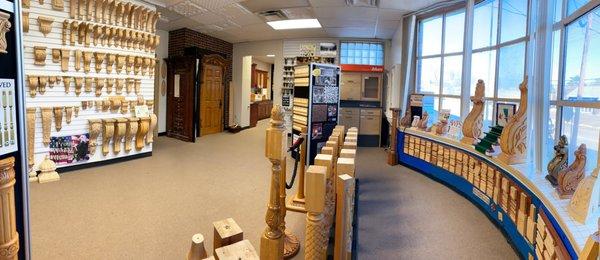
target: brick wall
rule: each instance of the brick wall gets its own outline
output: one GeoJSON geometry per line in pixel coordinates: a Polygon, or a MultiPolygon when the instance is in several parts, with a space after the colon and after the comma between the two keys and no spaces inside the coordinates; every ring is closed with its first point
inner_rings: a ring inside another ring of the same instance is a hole
{"type": "Polygon", "coordinates": [[[184,54],[184,50],[189,47],[197,47],[201,49],[220,54],[227,59],[228,65],[223,76],[224,81],[223,120],[224,127],[227,127],[229,116],[229,106],[228,102],[229,98],[229,83],[232,79],[232,64],[233,44],[228,42],[202,33],[186,28],[179,29],[169,32],[169,50],[168,48],[169,57],[180,56],[184,54]]]}

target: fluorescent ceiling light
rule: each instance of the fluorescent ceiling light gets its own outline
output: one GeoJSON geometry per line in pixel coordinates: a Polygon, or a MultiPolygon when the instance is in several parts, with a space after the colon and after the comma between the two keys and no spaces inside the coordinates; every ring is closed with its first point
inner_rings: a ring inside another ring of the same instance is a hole
{"type": "Polygon", "coordinates": [[[275,57],[275,55],[273,54],[268,54],[265,56],[270,57],[275,57]]]}
{"type": "Polygon", "coordinates": [[[266,23],[271,26],[273,29],[278,30],[294,29],[317,28],[321,28],[321,25],[317,19],[290,19],[288,20],[270,21],[266,23]]]}

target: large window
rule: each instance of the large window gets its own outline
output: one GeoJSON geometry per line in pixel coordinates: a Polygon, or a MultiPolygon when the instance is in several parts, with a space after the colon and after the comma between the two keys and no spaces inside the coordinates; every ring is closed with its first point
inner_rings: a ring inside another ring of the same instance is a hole
{"type": "Polygon", "coordinates": [[[340,50],[340,64],[349,64],[372,65],[384,65],[384,50],[382,42],[342,42],[340,50]]]}
{"type": "Polygon", "coordinates": [[[574,161],[573,153],[581,143],[587,145],[587,163],[586,167],[588,171],[596,167],[596,162],[598,151],[598,140],[600,133],[600,69],[600,48],[600,7],[586,5],[589,0],[554,0],[554,18],[551,61],[552,67],[550,82],[549,101],[549,116],[546,120],[550,130],[545,138],[545,163],[553,157],[552,148],[559,135],[566,135],[569,141],[569,162],[574,161]]]}
{"type": "Polygon", "coordinates": [[[429,124],[436,122],[439,110],[446,109],[450,111],[451,115],[451,120],[460,120],[461,106],[461,90],[463,59],[463,48],[465,13],[464,9],[458,10],[421,20],[419,24],[419,33],[417,59],[416,92],[424,95],[423,105],[425,110],[429,115],[429,124]]]}

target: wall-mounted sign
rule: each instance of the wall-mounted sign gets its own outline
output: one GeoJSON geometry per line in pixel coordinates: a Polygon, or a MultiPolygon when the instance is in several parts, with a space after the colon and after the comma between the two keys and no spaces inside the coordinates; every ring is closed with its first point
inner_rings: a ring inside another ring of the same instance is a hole
{"type": "Polygon", "coordinates": [[[341,66],[341,70],[344,72],[383,72],[384,70],[384,66],[376,65],[369,65],[349,64],[343,64],[339,66],[341,66]]]}

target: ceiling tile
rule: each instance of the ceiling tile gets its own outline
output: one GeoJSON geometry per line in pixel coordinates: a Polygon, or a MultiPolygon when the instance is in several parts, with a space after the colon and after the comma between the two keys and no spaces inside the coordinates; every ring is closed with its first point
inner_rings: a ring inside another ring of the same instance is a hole
{"type": "Polygon", "coordinates": [[[374,33],[372,28],[356,27],[347,27],[343,28],[325,28],[325,31],[332,37],[342,37],[355,38],[353,37],[362,38],[372,38],[374,33]]]}
{"type": "Polygon", "coordinates": [[[410,12],[409,10],[397,9],[390,9],[380,8],[379,11],[379,16],[378,16],[380,20],[401,20],[403,15],[410,12]]]}
{"type": "Polygon", "coordinates": [[[280,0],[251,0],[240,3],[249,10],[253,12],[258,12],[270,10],[277,10],[286,8],[303,7],[308,7],[309,5],[308,0],[288,0],[284,1],[280,0]]]}
{"type": "Polygon", "coordinates": [[[374,27],[376,23],[376,20],[364,19],[350,19],[330,18],[318,18],[319,21],[323,27],[367,27],[369,26],[374,27]]]}
{"type": "Polygon", "coordinates": [[[345,0],[309,0],[309,2],[311,5],[311,6],[316,8],[319,7],[343,7],[347,6],[345,0]]]}
{"type": "Polygon", "coordinates": [[[381,21],[382,20],[378,21],[377,26],[378,29],[393,29],[395,30],[399,25],[400,21],[393,21],[387,20],[381,21]]]}
{"type": "Polygon", "coordinates": [[[444,0],[421,0],[417,1],[413,0],[379,0],[380,2],[379,8],[383,8],[396,9],[404,10],[415,11],[433,4],[436,3],[446,1],[444,0]]]}
{"type": "Polygon", "coordinates": [[[321,8],[313,8],[314,13],[317,18],[330,18],[351,19],[359,17],[362,19],[376,20],[377,18],[378,8],[362,7],[323,7],[321,8]]]}
{"type": "Polygon", "coordinates": [[[189,18],[194,20],[201,24],[213,24],[215,23],[224,21],[226,18],[222,15],[216,13],[210,12],[200,14],[196,15],[189,17],[189,18]]]}

